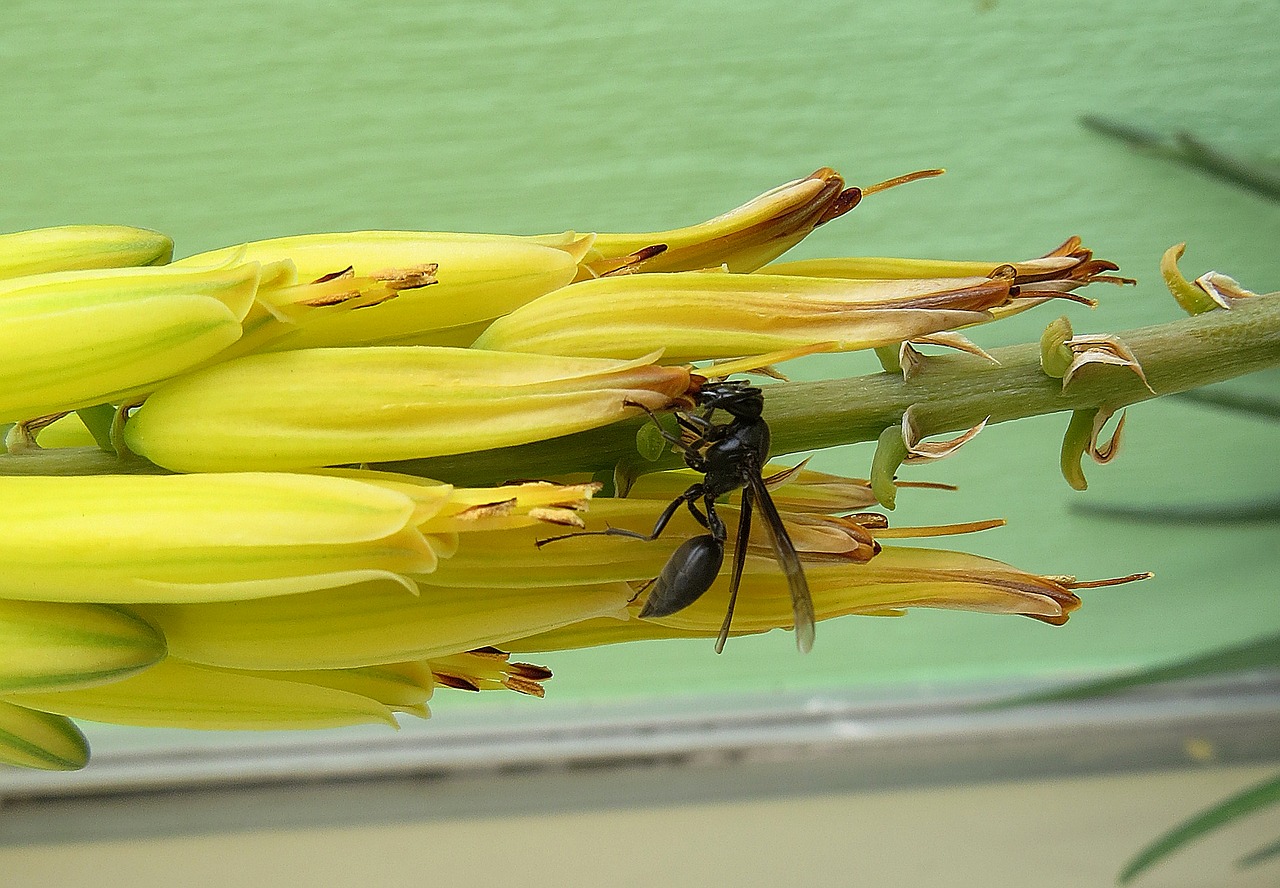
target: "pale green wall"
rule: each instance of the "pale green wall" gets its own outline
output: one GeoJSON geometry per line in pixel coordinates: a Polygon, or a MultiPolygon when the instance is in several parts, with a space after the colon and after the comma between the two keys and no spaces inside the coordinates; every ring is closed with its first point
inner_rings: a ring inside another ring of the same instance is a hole
{"type": "MultiPolygon", "coordinates": [[[[75,4],[9,0],[0,9],[0,149],[4,164],[0,230],[99,220],[153,226],[175,235],[181,254],[268,235],[366,226],[520,232],[663,227],[712,215],[771,185],[829,163],[863,184],[919,167],[948,166],[949,176],[878,197],[805,243],[797,255],[855,253],[1020,258],[1040,253],[1074,232],[1143,281],[1137,290],[1102,290],[1100,310],[1069,309],[1079,331],[1117,329],[1177,316],[1154,270],[1164,247],[1189,240],[1188,270],[1220,269],[1261,290],[1280,288],[1275,204],[1166,161],[1139,156],[1078,127],[1077,115],[1096,111],[1158,127],[1185,126],[1231,150],[1275,158],[1280,119],[1274,2],[1079,2],[763,3],[232,2],[75,4]]],[[[959,482],[961,494],[907,496],[898,520],[930,522],[1007,515],[1012,525],[962,544],[1036,571],[1100,576],[1154,569],[1156,581],[1089,594],[1086,608],[1061,631],[1020,619],[920,612],[902,620],[848,620],[822,626],[814,654],[797,659],[786,635],[739,641],[718,659],[707,644],[677,643],[545,657],[557,672],[551,694],[561,701],[649,694],[1042,675],[1118,666],[1240,639],[1280,628],[1275,526],[1131,528],[1069,514],[1074,496],[1055,475],[1061,416],[990,430],[954,461],[910,476],[959,482]]],[[[1276,428],[1169,402],[1133,411],[1128,450],[1118,463],[1089,472],[1099,501],[1204,502],[1280,491],[1276,428]]],[[[1053,314],[1041,312],[977,334],[985,345],[1033,336],[1053,314]]],[[[860,372],[866,361],[849,356],[805,365],[796,374],[860,372]]],[[[822,465],[856,474],[866,470],[867,450],[828,456],[822,465]]],[[[495,708],[536,704],[491,700],[495,708]]]]}

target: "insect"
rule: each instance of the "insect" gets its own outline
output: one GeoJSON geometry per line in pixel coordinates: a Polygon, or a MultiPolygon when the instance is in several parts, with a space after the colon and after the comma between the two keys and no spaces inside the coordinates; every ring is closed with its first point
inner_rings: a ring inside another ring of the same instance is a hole
{"type": "MultiPolygon", "coordinates": [[[[640,617],[664,617],[688,607],[709,589],[722,569],[728,531],[716,510],[715,499],[742,488],[740,515],[733,558],[728,608],[716,642],[716,652],[721,652],[728,637],[742,575],[754,509],[758,508],[776,557],[788,580],[793,608],[797,647],[803,652],[810,650],[814,637],[814,609],[808,585],[795,548],[768,491],[762,475],[770,450],[770,430],[763,416],[764,399],[762,390],[744,381],[705,382],[694,397],[700,413],[677,411],[676,418],[686,437],[677,437],[658,427],[664,439],[683,455],[688,466],[705,476],[669,504],[648,534],[617,528],[539,540],[538,545],[573,536],[598,534],[629,537],[650,542],[658,538],[682,504],[709,533],[688,539],[674,552],[654,582],[640,617]],[[712,422],[712,416],[717,409],[730,415],[730,422],[712,422]]],[[[656,425],[658,417],[646,408],[656,425]]]]}

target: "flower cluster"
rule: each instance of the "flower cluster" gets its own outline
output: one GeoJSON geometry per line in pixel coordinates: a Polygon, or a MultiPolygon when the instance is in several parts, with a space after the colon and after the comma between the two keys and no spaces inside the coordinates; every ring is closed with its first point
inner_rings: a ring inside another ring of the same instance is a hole
{"type": "MultiPolygon", "coordinates": [[[[1004,317],[1101,280],[1120,280],[1074,238],[1045,256],[1015,263],[852,258],[769,264],[815,228],[851,211],[865,196],[937,170],[858,189],[825,168],[705,223],[665,232],[524,237],[375,231],[278,238],[171,261],[172,245],[162,234],[120,227],[80,226],[0,235],[0,422],[10,423],[0,481],[0,761],[38,768],[81,768],[89,752],[72,719],[209,729],[312,728],[424,716],[434,688],[505,689],[541,696],[549,672],[508,655],[652,638],[715,637],[721,629],[730,578],[673,615],[641,618],[647,588],[681,544],[705,531],[692,514],[677,513],[661,536],[647,543],[592,531],[620,528],[642,536],[699,475],[691,470],[655,470],[585,474],[570,460],[544,480],[526,481],[517,461],[480,488],[414,474],[417,461],[543,443],[553,451],[564,436],[690,407],[701,383],[816,351],[892,347],[908,357],[913,341],[973,348],[956,330],[1004,317]]],[[[888,544],[890,540],[980,530],[1000,522],[899,529],[870,508],[910,484],[845,478],[770,465],[762,473],[807,577],[817,619],[853,614],[898,615],[915,606],[1027,615],[1057,625],[1079,604],[1072,578],[1039,576],[969,554],[888,544]]],[[[741,557],[743,578],[731,635],[791,626],[791,591],[760,528],[741,557]]],[[[731,528],[744,503],[733,493],[719,509],[731,528]]],[[[900,459],[942,455],[908,438],[900,459]]]]}

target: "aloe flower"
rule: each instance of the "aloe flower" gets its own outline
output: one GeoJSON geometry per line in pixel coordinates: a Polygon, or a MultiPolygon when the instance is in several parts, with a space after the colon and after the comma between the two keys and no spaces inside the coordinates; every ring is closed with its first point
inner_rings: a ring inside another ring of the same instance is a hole
{"type": "Polygon", "coordinates": [[[1016,262],[959,260],[919,259],[888,257],[856,257],[824,258],[772,263],[759,269],[757,273],[845,279],[886,280],[903,280],[937,278],[989,278],[1003,268],[1013,269],[1013,284],[1026,285],[1056,281],[1064,284],[1103,280],[1115,283],[1133,283],[1130,279],[1108,275],[1118,267],[1109,261],[1094,259],[1092,251],[1084,247],[1080,238],[1073,236],[1051,251],[1040,257],[1016,262]]]}
{"type": "Polygon", "coordinates": [[[155,392],[125,426],[124,438],[131,450],[174,471],[283,470],[454,454],[547,439],[605,425],[640,413],[640,406],[662,410],[687,391],[690,376],[686,368],[658,366],[651,355],[630,361],[579,359],[419,346],[348,349],[318,349],[243,357],[181,378],[155,392]]]}
{"type": "Polygon", "coordinates": [[[130,613],[114,607],[96,604],[11,600],[0,598],[0,694],[16,691],[43,690],[98,684],[118,679],[146,668],[164,658],[166,649],[164,637],[152,625],[130,613]]]}
{"type": "MultiPolygon", "coordinates": [[[[1074,579],[1032,575],[988,559],[940,550],[887,547],[854,575],[846,565],[810,564],[805,566],[818,620],[850,615],[901,616],[914,607],[943,608],[1025,616],[1060,626],[1080,604],[1074,579]]],[[[728,594],[727,579],[722,577],[695,603],[672,617],[640,620],[636,604],[624,615],[596,618],[537,635],[505,642],[503,647],[511,652],[531,653],[664,638],[714,638],[720,630],[728,594]]],[[[731,635],[753,634],[791,625],[792,609],[787,583],[778,572],[762,571],[744,577],[731,635]]]]}
{"type": "Polygon", "coordinates": [[[32,601],[153,602],[229,601],[335,588],[366,581],[386,581],[403,591],[416,589],[409,576],[435,571],[441,551],[447,555],[457,546],[456,535],[493,528],[569,524],[594,492],[595,485],[518,484],[484,493],[369,471],[325,474],[239,473],[158,476],[0,477],[0,499],[25,505],[0,515],[0,555],[7,567],[0,581],[0,597],[32,601]]]}
{"type": "Polygon", "coordinates": [[[217,600],[274,595],[338,586],[366,579],[397,578],[410,571],[432,569],[437,558],[413,522],[415,503],[406,493],[348,479],[293,475],[244,473],[217,475],[59,477],[0,477],[0,500],[24,505],[0,514],[0,559],[7,565],[0,581],[0,597],[49,601],[114,602],[217,600]]]}
{"type": "MultiPolygon", "coordinates": [[[[623,582],[504,589],[492,587],[419,587],[412,593],[395,583],[367,582],[323,591],[242,601],[148,605],[137,610],[163,631],[172,654],[194,662],[225,667],[261,670],[333,669],[434,658],[496,644],[515,637],[539,633],[603,615],[621,615],[635,592],[623,582]]],[[[468,539],[459,546],[461,552],[484,546],[484,540],[468,539]]]]}
{"type": "MultiPolygon", "coordinates": [[[[868,195],[935,170],[856,189],[826,168],[702,224],[653,233],[519,237],[393,232],[306,235],[231,247],[158,268],[112,268],[166,262],[168,239],[132,229],[73,228],[0,236],[0,332],[7,357],[0,422],[15,422],[0,460],[0,596],[0,762],[52,770],[84,767],[89,750],[72,719],[204,729],[311,729],[428,716],[437,691],[503,690],[542,697],[549,670],[508,655],[646,639],[718,636],[730,596],[726,569],[693,604],[659,618],[641,618],[653,582],[677,550],[708,531],[682,508],[653,542],[601,533],[610,527],[647,535],[671,502],[703,477],[672,451],[672,410],[688,409],[706,381],[759,370],[820,350],[875,348],[889,372],[846,380],[764,386],[765,415],[777,453],[878,440],[867,480],[770,465],[761,474],[806,575],[816,617],[899,616],[918,606],[1017,615],[1060,626],[1080,604],[1079,590],[1146,576],[1087,582],[896,541],[987,530],[999,519],[940,526],[894,527],[880,510],[913,484],[895,477],[901,466],[950,454],[989,422],[1070,410],[1063,471],[1080,487],[1079,458],[1110,459],[1115,449],[1096,440],[1107,415],[1130,403],[1275,364],[1276,303],[1212,272],[1189,284],[1176,270],[1177,247],[1162,266],[1170,287],[1195,318],[1117,335],[1077,335],[1060,320],[1035,344],[986,352],[956,332],[1065,295],[1096,281],[1125,282],[1073,238],[1045,256],[1013,263],[852,257],[766,264],[868,195]],[[953,346],[976,356],[942,362],[919,353],[914,343],[953,346]]],[[[731,635],[793,629],[793,595],[762,526],[743,537],[742,578],[731,635]]],[[[735,493],[716,503],[733,547],[743,499],[735,493]]],[[[683,415],[684,447],[698,447],[699,417],[683,415]]]]}
{"type": "Polygon", "coordinates": [[[0,281],[0,348],[6,359],[0,373],[0,421],[15,421],[121,399],[204,362],[236,342],[242,334],[241,323],[253,303],[258,285],[259,265],[251,263],[199,270],[162,268],[114,269],[49,273],[0,281]]]}
{"type": "Polygon", "coordinates": [[[173,240],[159,232],[124,226],[100,225],[72,225],[0,234],[0,279],[64,271],[163,265],[169,261],[173,250],[173,240]]]}
{"type": "Polygon", "coordinates": [[[481,331],[483,324],[573,280],[591,238],[547,237],[540,243],[511,236],[395,231],[365,231],[285,237],[249,243],[188,257],[174,264],[194,268],[234,262],[259,262],[277,269],[267,289],[286,291],[268,298],[287,301],[377,294],[375,303],[356,312],[318,313],[304,320],[281,320],[262,345],[270,350],[385,343],[467,345],[481,331]],[[388,294],[385,283],[421,274],[429,268],[432,286],[403,286],[388,294]]]}
{"type": "Polygon", "coordinates": [[[85,767],[89,758],[89,746],[82,732],[66,717],[0,700],[0,764],[44,770],[75,770],[85,767]]]}
{"type": "MultiPolygon", "coordinates": [[[[672,272],[721,267],[734,272],[751,272],[795,246],[817,227],[842,216],[858,205],[864,196],[908,182],[941,174],[942,170],[926,170],[902,176],[864,188],[846,186],[843,176],[825,166],[804,178],[784,183],[713,219],[678,229],[645,233],[595,234],[581,263],[577,280],[585,280],[623,271],[672,272]]],[[[554,242],[560,235],[532,238],[539,242],[554,242]]]]}
{"type": "Polygon", "coordinates": [[[1069,269],[1063,277],[1017,285],[1013,270],[993,277],[937,278],[892,281],[713,272],[618,276],[573,284],[539,298],[494,322],[474,343],[477,348],[576,356],[633,358],[662,348],[665,361],[735,357],[827,343],[837,350],[866,349],[987,322],[1088,282],[1071,278],[1069,269]]]}
{"type": "Polygon", "coordinates": [[[12,694],[4,699],[10,703],[73,718],[142,726],[195,728],[212,730],[311,729],[370,723],[396,724],[392,707],[369,696],[318,684],[194,665],[170,658],[148,670],[116,682],[83,689],[12,694]]]}

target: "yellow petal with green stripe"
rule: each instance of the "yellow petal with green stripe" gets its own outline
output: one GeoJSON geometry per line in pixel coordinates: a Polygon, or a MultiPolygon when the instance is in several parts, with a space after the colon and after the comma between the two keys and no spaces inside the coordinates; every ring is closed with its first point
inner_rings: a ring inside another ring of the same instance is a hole
{"type": "Polygon", "coordinates": [[[988,309],[1009,300],[1010,281],[986,279],[894,282],[841,280],[711,272],[693,272],[660,275],[632,274],[580,282],[539,298],[495,322],[476,341],[475,348],[590,357],[634,358],[662,348],[664,360],[670,362],[751,355],[829,342],[842,351],[869,348],[990,320],[988,309]]]}
{"type": "Polygon", "coordinates": [[[454,454],[546,439],[601,426],[641,413],[631,402],[661,410],[688,388],[689,376],[685,368],[657,366],[651,356],[632,361],[596,360],[417,346],[319,349],[248,356],[184,376],[158,389],[125,425],[125,440],[132,450],[174,471],[283,470],[454,454]]]}
{"type": "Polygon", "coordinates": [[[104,605],[0,599],[0,693],[92,685],[130,674],[153,664],[165,656],[165,640],[150,624],[125,611],[104,605]]]}
{"type": "Polygon", "coordinates": [[[87,764],[89,757],[89,747],[84,735],[68,718],[0,700],[0,764],[44,770],[78,770],[87,764]]]}
{"type": "Polygon", "coordinates": [[[0,281],[0,403],[0,421],[16,421],[111,401],[194,367],[234,343],[242,333],[240,322],[253,302],[259,271],[256,263],[199,271],[152,268],[57,273],[0,281]]]}
{"type": "Polygon", "coordinates": [[[0,513],[0,596],[25,599],[104,602],[194,601],[278,595],[331,587],[381,576],[406,585],[403,574],[431,571],[436,557],[412,522],[416,504],[401,492],[350,479],[309,475],[243,473],[239,474],[155,476],[0,477],[0,501],[16,505],[0,513]]]}
{"type": "Polygon", "coordinates": [[[139,674],[117,682],[86,689],[11,695],[6,699],[18,704],[74,718],[127,725],[218,730],[280,730],[324,728],[369,723],[397,724],[389,707],[365,696],[328,687],[194,665],[170,659],[139,674]]]}
{"type": "Polygon", "coordinates": [[[335,669],[444,656],[490,645],[504,639],[530,635],[601,615],[621,613],[634,592],[624,583],[526,589],[500,589],[424,587],[418,596],[390,583],[365,583],[339,589],[251,601],[182,605],[148,605],[138,610],[163,630],[173,655],[197,662],[243,669],[335,669]]]}
{"type": "Polygon", "coordinates": [[[70,225],[0,234],[0,279],[68,270],[163,265],[172,257],[173,243],[169,237],[158,232],[126,226],[106,225],[70,225]]]}
{"type": "Polygon", "coordinates": [[[436,265],[437,284],[403,291],[394,298],[356,312],[311,316],[286,337],[268,344],[270,350],[355,345],[385,342],[434,344],[436,332],[489,320],[574,280],[581,248],[572,244],[538,243],[512,236],[401,231],[361,231],[283,237],[221,249],[179,260],[178,266],[216,265],[227,261],[292,262],[298,273],[292,283],[307,283],[351,268],[356,277],[366,277],[403,268],[436,265]]]}

